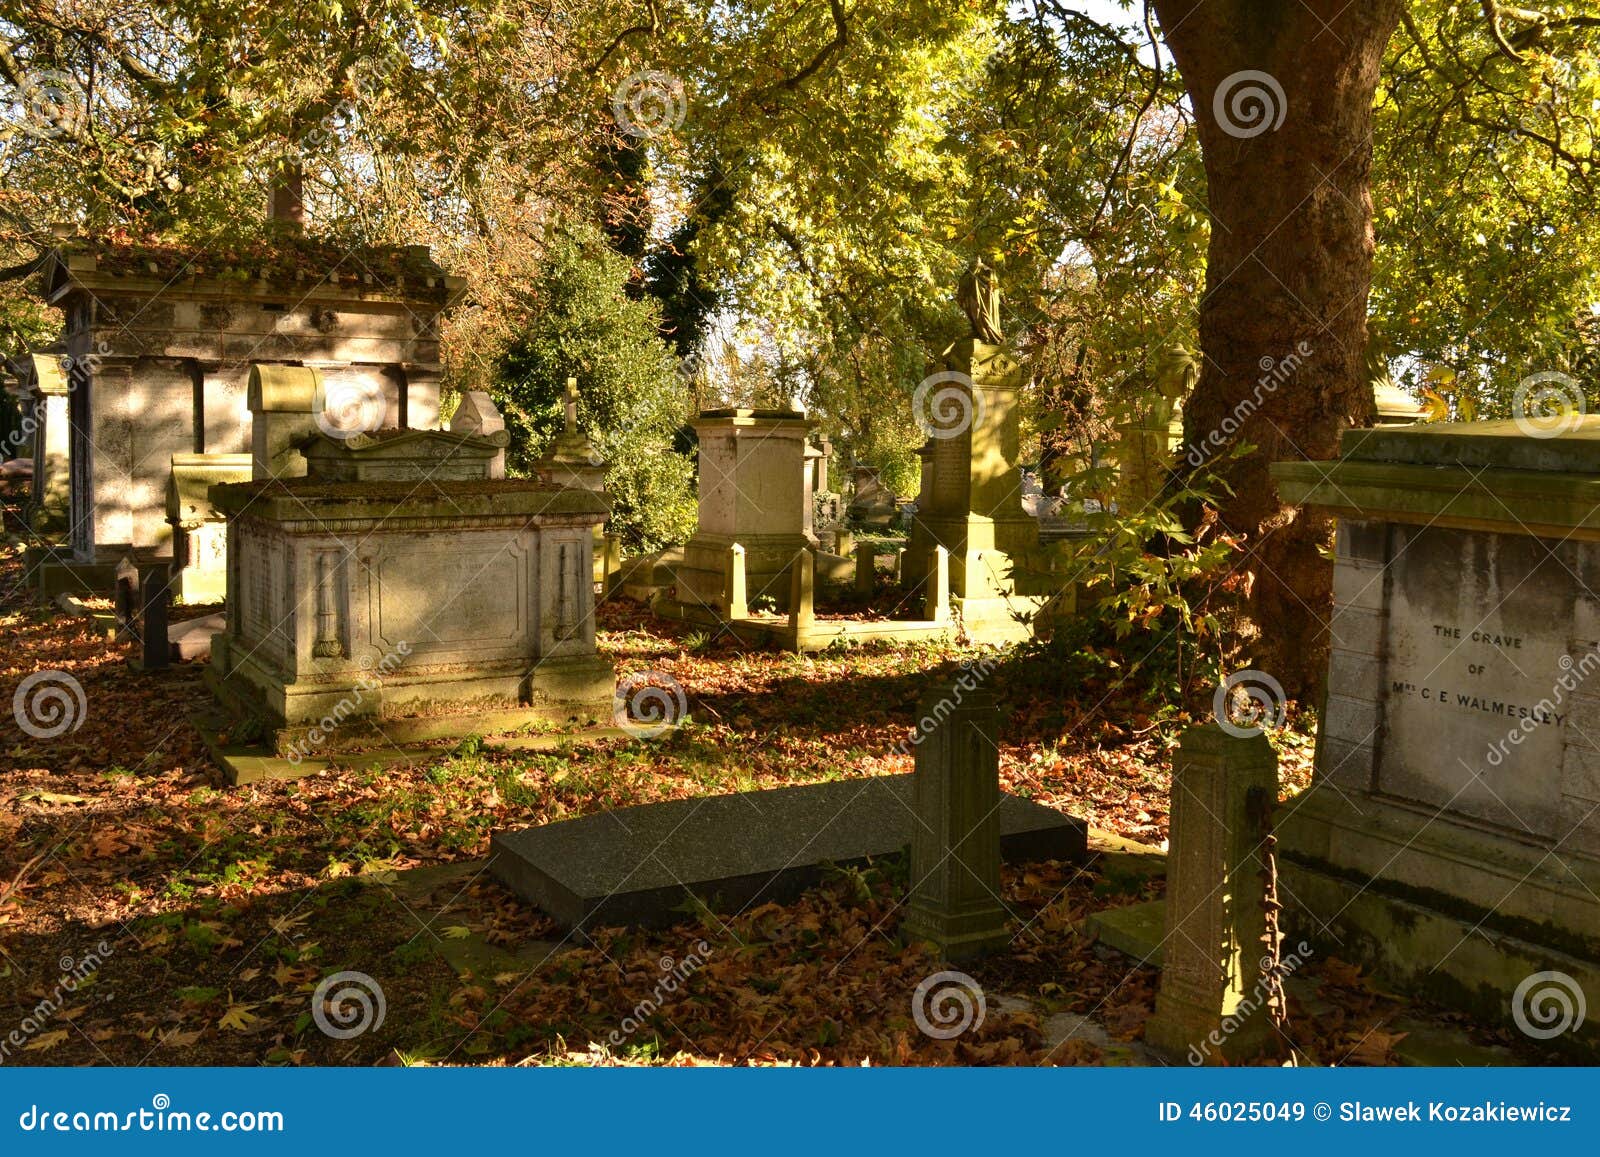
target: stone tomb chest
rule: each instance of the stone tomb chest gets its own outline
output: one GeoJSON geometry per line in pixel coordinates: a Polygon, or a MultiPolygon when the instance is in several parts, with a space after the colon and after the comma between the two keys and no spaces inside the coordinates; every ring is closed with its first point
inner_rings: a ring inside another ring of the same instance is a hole
{"type": "Polygon", "coordinates": [[[1284,808],[1279,822],[1286,901],[1303,928],[1383,972],[1501,1017],[1525,977],[1555,969],[1600,997],[1600,660],[1600,418],[1590,418],[1548,437],[1529,436],[1509,421],[1350,431],[1336,462],[1278,464],[1273,470],[1284,499],[1328,509],[1338,516],[1330,668],[1313,787],[1284,808]]]}
{"type": "Polygon", "coordinates": [[[210,497],[228,519],[228,629],[214,641],[207,682],[223,702],[260,720],[278,754],[304,756],[338,748],[457,735],[500,733],[540,721],[583,722],[609,717],[614,683],[611,667],[595,653],[591,529],[608,514],[605,498],[589,490],[486,476],[506,438],[437,431],[396,430],[341,441],[319,434],[303,445],[308,475],[214,486],[210,497]]]}

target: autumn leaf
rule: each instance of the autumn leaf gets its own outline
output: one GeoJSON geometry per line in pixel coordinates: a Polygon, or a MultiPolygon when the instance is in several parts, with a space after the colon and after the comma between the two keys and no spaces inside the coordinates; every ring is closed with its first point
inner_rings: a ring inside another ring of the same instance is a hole
{"type": "Polygon", "coordinates": [[[24,1051],[49,1051],[64,1042],[70,1034],[70,1029],[59,1029],[41,1034],[23,1046],[24,1051]]]}
{"type": "Polygon", "coordinates": [[[218,1027],[238,1032],[250,1031],[262,1019],[251,1011],[258,1007],[258,1004],[231,1003],[218,1021],[218,1027]]]}

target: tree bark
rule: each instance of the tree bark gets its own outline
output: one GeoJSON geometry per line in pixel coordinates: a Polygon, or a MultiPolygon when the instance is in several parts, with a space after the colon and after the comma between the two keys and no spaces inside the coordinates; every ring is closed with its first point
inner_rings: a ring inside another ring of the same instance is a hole
{"type": "Polygon", "coordinates": [[[1185,414],[1188,462],[1216,460],[1223,446],[1248,443],[1254,451],[1217,469],[1235,492],[1221,501],[1220,522],[1242,536],[1247,554],[1237,587],[1243,658],[1277,678],[1292,698],[1310,699],[1325,667],[1332,570],[1318,552],[1332,533],[1329,519],[1283,506],[1267,470],[1273,460],[1332,458],[1343,429],[1370,423],[1373,405],[1365,364],[1367,303],[1374,246],[1370,189],[1372,105],[1385,47],[1399,19],[1403,0],[1152,0],[1193,104],[1207,177],[1211,222],[1206,289],[1198,315],[1203,368],[1185,414]]]}

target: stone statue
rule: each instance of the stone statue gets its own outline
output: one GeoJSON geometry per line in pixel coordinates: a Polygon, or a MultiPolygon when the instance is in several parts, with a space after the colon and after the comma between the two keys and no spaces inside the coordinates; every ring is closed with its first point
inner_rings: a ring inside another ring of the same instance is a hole
{"type": "Polygon", "coordinates": [[[1004,336],[1000,329],[1000,292],[993,270],[978,256],[958,286],[957,301],[969,319],[973,336],[984,342],[994,345],[1004,344],[1004,336]]]}

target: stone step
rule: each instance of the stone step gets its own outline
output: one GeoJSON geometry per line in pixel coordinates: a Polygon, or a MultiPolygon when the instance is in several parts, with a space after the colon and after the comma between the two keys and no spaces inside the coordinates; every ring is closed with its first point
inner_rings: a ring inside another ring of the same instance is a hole
{"type": "MultiPolygon", "coordinates": [[[[913,776],[906,774],[665,802],[626,808],[533,828],[494,833],[489,871],[513,891],[567,927],[594,926],[665,927],[683,920],[691,894],[718,912],[735,912],[760,903],[790,900],[822,879],[822,864],[853,865],[900,852],[911,842],[913,776]]],[[[1013,796],[1003,796],[999,812],[1002,856],[1012,862],[1047,860],[1082,862],[1086,855],[1086,824],[1052,809],[1013,796]]]]}

